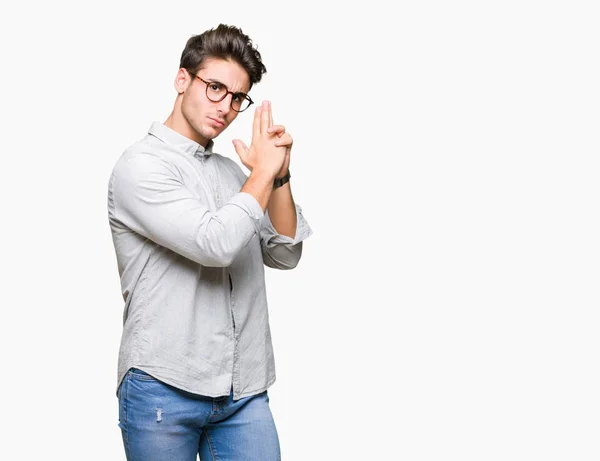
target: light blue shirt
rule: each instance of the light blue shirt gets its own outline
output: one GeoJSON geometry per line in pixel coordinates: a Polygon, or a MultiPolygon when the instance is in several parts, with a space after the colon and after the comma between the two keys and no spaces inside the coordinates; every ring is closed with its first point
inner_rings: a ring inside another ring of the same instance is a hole
{"type": "Polygon", "coordinates": [[[189,392],[212,397],[227,396],[232,386],[235,400],[262,392],[275,382],[276,376],[266,294],[264,265],[278,269],[293,269],[297,264],[302,254],[302,243],[312,232],[297,204],[297,227],[294,239],[277,233],[267,215],[253,196],[240,191],[247,177],[236,162],[212,151],[212,140],[206,148],[155,121],[146,136],[125,150],[114,166],[108,185],[108,213],[124,301],[123,328],[118,361],[117,391],[128,369],[135,366],[166,383],[189,392]]]}

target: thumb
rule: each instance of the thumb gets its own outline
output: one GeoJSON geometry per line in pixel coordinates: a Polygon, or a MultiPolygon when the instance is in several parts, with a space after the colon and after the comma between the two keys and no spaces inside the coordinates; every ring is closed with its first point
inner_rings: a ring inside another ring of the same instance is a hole
{"type": "Polygon", "coordinates": [[[233,139],[232,142],[234,146],[236,153],[240,156],[244,156],[247,154],[248,148],[243,141],[242,141],[238,139],[233,139]]]}

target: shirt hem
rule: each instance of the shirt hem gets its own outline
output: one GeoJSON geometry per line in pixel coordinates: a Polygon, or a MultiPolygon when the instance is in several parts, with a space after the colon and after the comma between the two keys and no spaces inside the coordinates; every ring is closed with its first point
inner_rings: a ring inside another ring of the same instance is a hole
{"type": "Polygon", "coordinates": [[[234,393],[233,400],[235,401],[239,400],[243,398],[252,396],[263,392],[273,385],[276,380],[276,377],[273,377],[272,379],[267,382],[267,384],[257,389],[249,391],[246,391],[242,393],[236,398],[235,394],[234,393]]]}
{"type": "MultiPolygon", "coordinates": [[[[223,397],[227,397],[231,394],[229,389],[226,393],[213,393],[204,391],[201,389],[196,389],[176,383],[168,378],[164,378],[155,373],[146,370],[142,367],[135,365],[129,365],[118,381],[116,392],[118,398],[118,391],[124,379],[131,368],[136,368],[149,374],[158,380],[172,387],[194,394],[212,398],[223,397]]],[[[258,388],[240,393],[236,395],[235,390],[234,391],[233,400],[237,401],[243,398],[258,394],[268,389],[276,380],[276,376],[273,376],[267,383],[267,384],[258,388]]]]}

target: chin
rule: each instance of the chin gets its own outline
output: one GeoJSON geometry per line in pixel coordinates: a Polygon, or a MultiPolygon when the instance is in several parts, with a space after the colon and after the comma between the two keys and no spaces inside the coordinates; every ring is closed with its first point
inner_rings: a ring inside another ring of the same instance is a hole
{"type": "Polygon", "coordinates": [[[209,126],[200,126],[198,127],[194,126],[193,128],[199,135],[208,140],[211,140],[215,138],[220,134],[222,130],[221,131],[217,130],[213,127],[209,126]]]}
{"type": "Polygon", "coordinates": [[[221,134],[223,130],[222,129],[220,130],[213,127],[208,127],[204,129],[204,133],[203,136],[207,139],[213,139],[217,137],[221,134]]]}

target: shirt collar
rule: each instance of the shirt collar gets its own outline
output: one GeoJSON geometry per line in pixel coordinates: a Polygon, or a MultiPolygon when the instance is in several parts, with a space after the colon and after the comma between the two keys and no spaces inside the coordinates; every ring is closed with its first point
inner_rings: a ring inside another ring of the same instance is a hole
{"type": "Polygon", "coordinates": [[[191,155],[210,155],[213,153],[212,149],[214,144],[213,140],[209,140],[206,148],[194,141],[184,136],[172,129],[166,126],[162,123],[158,121],[154,121],[150,127],[148,133],[156,137],[162,141],[177,148],[182,151],[191,155]]]}

